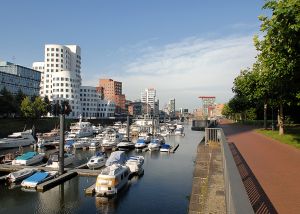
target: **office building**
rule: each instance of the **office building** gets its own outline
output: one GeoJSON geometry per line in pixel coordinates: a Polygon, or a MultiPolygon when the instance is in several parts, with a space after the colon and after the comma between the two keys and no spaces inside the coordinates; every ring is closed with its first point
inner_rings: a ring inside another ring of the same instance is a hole
{"type": "Polygon", "coordinates": [[[115,105],[115,113],[119,113],[118,114],[127,112],[126,111],[125,108],[125,102],[126,102],[124,93],[123,95],[122,92],[122,82],[115,81],[111,79],[100,79],[99,82],[97,89],[100,93],[102,93],[105,100],[112,101],[115,105]]]}
{"type": "Polygon", "coordinates": [[[141,102],[148,104],[146,105],[151,107],[149,108],[151,109],[147,109],[147,114],[153,114],[153,112],[156,116],[159,112],[159,101],[156,97],[156,90],[153,88],[147,88],[142,92],[141,93],[141,102]]]}
{"type": "Polygon", "coordinates": [[[37,96],[39,95],[39,91],[41,78],[41,72],[19,65],[14,64],[9,62],[1,61],[0,64],[0,89],[1,91],[4,87],[13,94],[17,94],[20,89],[25,95],[30,96],[37,96]]]}

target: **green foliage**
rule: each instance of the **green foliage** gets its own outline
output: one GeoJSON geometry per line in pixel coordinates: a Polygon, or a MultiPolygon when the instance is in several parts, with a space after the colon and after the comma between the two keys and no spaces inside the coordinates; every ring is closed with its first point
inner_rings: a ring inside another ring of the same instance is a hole
{"type": "Polygon", "coordinates": [[[47,104],[43,101],[41,97],[36,97],[33,103],[32,104],[34,112],[35,119],[36,118],[41,118],[39,117],[43,116],[47,114],[47,104]]]}
{"type": "Polygon", "coordinates": [[[11,114],[16,112],[15,106],[14,103],[14,98],[12,94],[4,87],[0,92],[0,114],[3,115],[7,115],[5,116],[11,115],[11,114]]]}
{"type": "Polygon", "coordinates": [[[29,97],[25,97],[21,103],[21,109],[20,107],[22,115],[22,116],[26,118],[34,118],[35,114],[35,113],[32,102],[31,101],[29,97]]]}

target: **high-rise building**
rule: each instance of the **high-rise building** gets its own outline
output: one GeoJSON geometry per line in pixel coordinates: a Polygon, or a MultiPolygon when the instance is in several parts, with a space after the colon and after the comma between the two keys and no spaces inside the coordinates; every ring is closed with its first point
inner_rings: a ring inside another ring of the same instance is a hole
{"type": "Polygon", "coordinates": [[[18,65],[9,62],[1,61],[0,64],[0,89],[1,91],[4,87],[13,94],[17,94],[20,89],[25,95],[29,96],[35,96],[39,95],[39,91],[41,78],[41,72],[38,71],[33,69],[18,65]]]}
{"type": "Polygon", "coordinates": [[[79,99],[79,91],[81,84],[81,50],[79,46],[75,45],[68,45],[46,44],[45,49],[44,62],[37,62],[33,63],[33,67],[39,69],[37,70],[42,71],[42,80],[40,92],[40,95],[44,97],[47,96],[52,101],[57,101],[68,100],[72,110],[70,117],[79,117],[81,111],[81,107],[79,99]]]}
{"type": "Polygon", "coordinates": [[[98,91],[99,91],[104,94],[103,95],[104,99],[107,100],[111,101],[115,103],[115,112],[118,113],[124,113],[125,111],[125,102],[126,102],[124,93],[123,95],[122,92],[122,82],[115,81],[111,79],[101,79],[99,80],[98,91]]]}
{"type": "Polygon", "coordinates": [[[172,99],[169,101],[168,108],[169,116],[171,117],[175,117],[175,110],[176,112],[175,107],[175,99],[176,98],[172,99]]]}
{"type": "Polygon", "coordinates": [[[159,102],[157,98],[156,97],[156,90],[153,88],[146,88],[145,91],[141,92],[141,102],[145,103],[151,107],[151,109],[147,109],[147,114],[152,114],[153,112],[157,115],[159,112],[159,102]]]}

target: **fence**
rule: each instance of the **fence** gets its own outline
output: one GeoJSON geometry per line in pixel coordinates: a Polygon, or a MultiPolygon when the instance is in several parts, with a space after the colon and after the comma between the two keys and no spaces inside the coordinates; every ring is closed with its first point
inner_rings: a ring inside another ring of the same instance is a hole
{"type": "Polygon", "coordinates": [[[253,209],[251,205],[243,183],[241,177],[237,168],[231,152],[226,140],[223,130],[219,128],[205,128],[205,142],[206,144],[212,141],[216,142],[220,142],[222,150],[223,165],[224,171],[225,196],[226,198],[226,209],[228,214],[238,214],[242,213],[243,214],[254,213],[253,209]]]}

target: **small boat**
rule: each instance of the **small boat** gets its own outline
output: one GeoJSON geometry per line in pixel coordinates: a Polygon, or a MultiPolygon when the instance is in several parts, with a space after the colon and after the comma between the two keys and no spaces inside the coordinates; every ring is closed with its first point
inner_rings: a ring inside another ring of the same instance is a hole
{"type": "Polygon", "coordinates": [[[70,127],[71,132],[70,130],[69,137],[72,138],[76,138],[87,137],[92,136],[94,132],[93,129],[93,128],[90,122],[82,122],[82,117],[80,114],[79,122],[75,123],[72,123],[70,127]]]}
{"type": "Polygon", "coordinates": [[[89,138],[82,138],[80,139],[76,142],[73,144],[73,148],[76,149],[82,149],[84,147],[88,147],[90,144],[89,138]]]}
{"type": "Polygon", "coordinates": [[[131,173],[134,173],[139,175],[143,174],[144,170],[142,166],[143,166],[144,162],[144,157],[142,156],[132,156],[130,157],[129,157],[125,164],[128,168],[129,167],[131,173]]]}
{"type": "Polygon", "coordinates": [[[112,148],[117,146],[117,144],[121,141],[122,137],[122,135],[117,132],[113,130],[110,130],[105,136],[102,142],[102,145],[103,149],[107,150],[112,149],[112,148]]]}
{"type": "Polygon", "coordinates": [[[130,171],[128,167],[117,163],[115,163],[103,169],[99,175],[98,175],[95,187],[96,196],[111,196],[116,194],[127,184],[130,171]]]}
{"type": "Polygon", "coordinates": [[[161,144],[159,140],[157,139],[152,139],[150,143],[148,145],[148,149],[151,151],[155,151],[160,149],[161,144]]]}
{"type": "MultiPolygon", "coordinates": [[[[46,165],[46,167],[55,168],[59,168],[59,154],[57,153],[53,153],[55,154],[51,154],[48,161],[46,165]]],[[[75,158],[75,155],[74,154],[64,153],[64,166],[66,166],[72,164],[75,158]]]]}
{"type": "Polygon", "coordinates": [[[6,138],[4,138],[0,139],[0,149],[19,148],[17,147],[24,146],[28,146],[35,143],[35,140],[32,135],[32,130],[28,130],[21,132],[17,132],[10,135],[6,138]]]}
{"type": "Polygon", "coordinates": [[[37,185],[42,183],[53,178],[57,175],[58,172],[56,171],[51,171],[47,172],[37,172],[32,175],[24,180],[22,181],[21,186],[25,188],[36,188],[37,185]]]}
{"type": "Polygon", "coordinates": [[[101,145],[100,141],[98,140],[91,140],[90,142],[89,149],[96,149],[100,147],[101,145]]]}
{"type": "Polygon", "coordinates": [[[69,150],[73,148],[73,143],[74,145],[75,141],[74,139],[66,139],[65,142],[64,149],[69,150]]]}
{"type": "Polygon", "coordinates": [[[35,164],[41,162],[45,156],[45,154],[43,153],[31,152],[27,152],[22,155],[17,157],[12,161],[12,165],[23,165],[27,166],[35,164]]]}
{"type": "Polygon", "coordinates": [[[107,154],[104,152],[97,152],[96,155],[92,156],[89,160],[87,164],[88,168],[91,169],[95,169],[103,167],[105,165],[107,158],[107,154]]]}
{"type": "Polygon", "coordinates": [[[126,158],[126,153],[123,151],[115,151],[114,153],[113,151],[107,160],[105,165],[108,166],[109,166],[115,163],[121,164],[125,164],[127,157],[126,158]]]}
{"type": "Polygon", "coordinates": [[[160,149],[160,152],[170,152],[172,147],[168,144],[163,144],[160,149]]]}
{"type": "Polygon", "coordinates": [[[36,169],[30,168],[25,168],[23,169],[22,169],[18,171],[12,172],[6,176],[6,180],[11,183],[20,181],[32,175],[32,174],[36,172],[36,169]]]}
{"type": "Polygon", "coordinates": [[[57,146],[59,146],[59,141],[55,141],[54,139],[54,141],[50,141],[42,139],[40,140],[39,140],[37,144],[39,148],[43,148],[43,147],[47,149],[52,149],[56,147],[57,146]]]}
{"type": "Polygon", "coordinates": [[[122,140],[121,142],[117,144],[117,148],[120,150],[129,150],[135,148],[135,143],[134,143],[131,141],[126,140],[122,140]]]}
{"type": "Polygon", "coordinates": [[[135,148],[138,149],[142,149],[146,147],[147,147],[147,145],[144,139],[138,139],[135,145],[135,148]]]}
{"type": "Polygon", "coordinates": [[[176,135],[184,136],[184,126],[182,124],[178,124],[177,123],[176,128],[174,132],[175,136],[176,135]]]}

